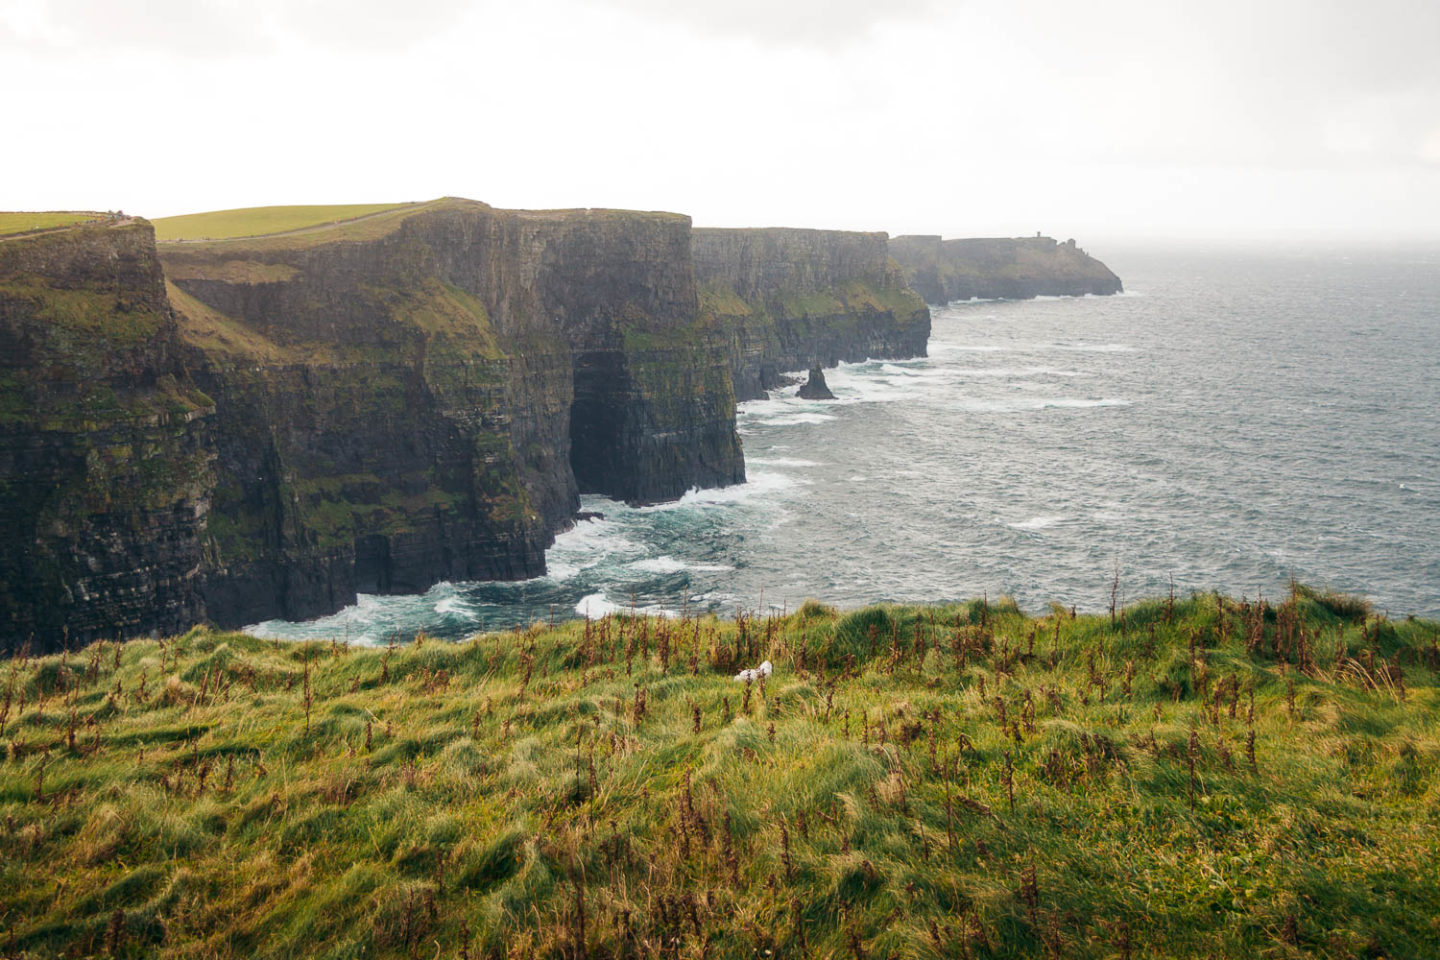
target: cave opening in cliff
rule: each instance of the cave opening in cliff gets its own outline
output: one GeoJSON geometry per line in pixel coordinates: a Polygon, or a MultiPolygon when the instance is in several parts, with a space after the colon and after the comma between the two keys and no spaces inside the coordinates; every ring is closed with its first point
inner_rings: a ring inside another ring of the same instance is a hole
{"type": "Polygon", "coordinates": [[[615,401],[627,392],[625,385],[628,379],[621,356],[617,352],[604,351],[576,355],[574,370],[574,392],[570,420],[570,455],[572,469],[580,492],[600,494],[623,499],[633,496],[632,484],[625,481],[634,474],[633,464],[628,469],[622,452],[626,404],[615,401]]]}

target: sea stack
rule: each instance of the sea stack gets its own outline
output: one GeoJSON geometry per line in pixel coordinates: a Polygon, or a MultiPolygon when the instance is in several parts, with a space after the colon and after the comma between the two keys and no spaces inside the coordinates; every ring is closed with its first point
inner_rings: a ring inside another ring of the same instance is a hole
{"type": "Polygon", "coordinates": [[[808,381],[800,387],[798,394],[800,398],[811,400],[832,400],[836,399],[835,395],[830,391],[826,383],[822,368],[819,364],[814,364],[810,369],[808,381]]]}

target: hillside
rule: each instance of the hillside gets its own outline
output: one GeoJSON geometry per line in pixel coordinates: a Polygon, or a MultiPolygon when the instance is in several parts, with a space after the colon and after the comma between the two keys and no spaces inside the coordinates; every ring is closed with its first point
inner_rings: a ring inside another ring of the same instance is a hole
{"type": "Polygon", "coordinates": [[[1111,616],[1023,616],[1009,603],[873,608],[842,615],[812,602],[790,616],[733,620],[616,618],[380,650],[276,643],[198,629],[176,639],[95,645],[67,655],[10,660],[0,696],[0,952],[6,956],[323,957],[1424,957],[1440,951],[1440,623],[1377,618],[1358,601],[1299,589],[1282,603],[1245,603],[1209,595],[1145,602],[1111,616]],[[730,674],[768,658],[775,666],[766,683],[740,684],[730,674]]]}

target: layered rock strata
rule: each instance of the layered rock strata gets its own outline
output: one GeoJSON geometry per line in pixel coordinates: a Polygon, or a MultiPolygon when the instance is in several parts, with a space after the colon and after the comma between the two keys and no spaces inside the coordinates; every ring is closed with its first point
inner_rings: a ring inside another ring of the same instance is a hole
{"type": "Polygon", "coordinates": [[[888,253],[887,234],[774,228],[768,229],[695,229],[692,244],[702,313],[714,320],[726,342],[737,400],[755,399],[782,385],[781,372],[871,359],[925,357],[931,318],[923,300],[912,291],[888,253]]]}
{"type": "Polygon", "coordinates": [[[15,646],[32,636],[41,650],[100,637],[179,631],[204,618],[224,626],[328,614],[365,593],[420,592],[439,580],[516,579],[544,573],[544,550],[571,521],[583,491],[643,504],[745,480],[734,403],[780,384],[780,372],[842,361],[924,355],[930,314],[888,255],[885,235],[803,230],[700,230],[679,215],[614,211],[508,211],[448,198],[329,226],[263,237],[156,245],[144,220],[110,221],[0,242],[0,645],[15,646]]]}
{"type": "Polygon", "coordinates": [[[353,602],[356,593],[413,593],[441,580],[520,579],[543,574],[545,549],[574,513],[582,490],[640,503],[677,497],[691,487],[741,482],[744,476],[725,357],[699,322],[685,216],[607,211],[516,212],[450,199],[334,231],[161,247],[197,382],[215,397],[218,470],[204,588],[208,616],[222,624],[311,617],[353,602]]]}
{"type": "Polygon", "coordinates": [[[938,236],[911,235],[890,239],[889,252],[902,269],[909,283],[929,304],[941,305],[955,300],[980,299],[1027,299],[1039,296],[1111,295],[1124,291],[1120,279],[1104,264],[1076,246],[1074,239],[1061,243],[1046,237],[1006,239],[965,239],[943,240],[938,236]]]}
{"type": "Polygon", "coordinates": [[[156,631],[175,633],[203,616],[200,588],[203,538],[213,476],[209,432],[212,403],[187,375],[149,223],[137,220],[103,223],[0,241],[0,651],[33,642],[38,650],[156,631]]]}

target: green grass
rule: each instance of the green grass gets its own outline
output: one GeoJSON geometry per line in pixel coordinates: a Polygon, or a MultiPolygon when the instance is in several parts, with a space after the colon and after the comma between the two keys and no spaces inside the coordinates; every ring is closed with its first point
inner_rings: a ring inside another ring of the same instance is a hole
{"type": "Polygon", "coordinates": [[[0,954],[9,957],[979,957],[1430,957],[1440,952],[1440,623],[1380,619],[1354,600],[1299,590],[1283,604],[1253,606],[1212,596],[1145,602],[1111,616],[1024,616],[1009,603],[874,608],[842,614],[813,602],[784,618],[659,620],[623,617],[380,650],[325,643],[292,645],[206,630],[0,665],[0,954]],[[776,670],[763,687],[734,683],[731,673],[768,657],[776,670]]]}
{"type": "Polygon", "coordinates": [[[104,215],[90,212],[0,212],[0,236],[73,225],[99,219],[104,215]]]}
{"type": "Polygon", "coordinates": [[[213,240],[263,236],[329,225],[415,205],[413,204],[380,204],[275,206],[236,209],[183,215],[153,220],[157,241],[162,243],[183,240],[213,240]]]}

